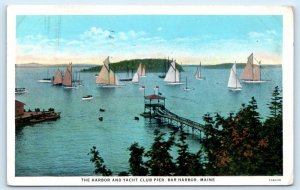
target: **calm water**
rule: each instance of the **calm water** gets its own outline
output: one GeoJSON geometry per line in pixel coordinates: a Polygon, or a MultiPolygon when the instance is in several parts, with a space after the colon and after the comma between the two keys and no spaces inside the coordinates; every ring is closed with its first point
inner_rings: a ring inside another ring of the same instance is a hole
{"type": "MultiPolygon", "coordinates": [[[[53,76],[57,68],[49,68],[16,68],[16,87],[27,87],[29,93],[17,96],[16,99],[26,103],[25,109],[41,108],[46,109],[53,107],[57,111],[61,112],[61,118],[56,121],[27,126],[17,130],[16,135],[16,176],[74,176],[93,175],[94,165],[89,161],[90,157],[87,154],[92,146],[96,146],[105,161],[105,163],[115,174],[128,170],[129,153],[128,148],[132,143],[137,142],[148,149],[153,141],[153,132],[156,126],[149,126],[141,116],[139,122],[133,118],[143,112],[143,91],[139,90],[139,86],[126,81],[121,88],[109,89],[98,88],[95,83],[94,73],[81,73],[80,77],[85,85],[75,90],[65,89],[45,83],[38,83],[37,80],[46,77],[48,70],[53,76]],[[95,98],[90,101],[81,101],[82,96],[92,94],[95,98]],[[101,122],[97,119],[101,115],[105,119],[101,122]],[[105,108],[106,112],[99,112],[99,108],[105,108]]],[[[227,85],[230,69],[203,69],[206,80],[198,81],[194,79],[195,67],[184,67],[184,71],[181,76],[184,81],[188,76],[188,86],[195,89],[188,92],[181,90],[186,85],[176,86],[169,86],[164,84],[163,80],[158,77],[158,73],[148,73],[146,78],[141,78],[141,84],[146,86],[146,94],[153,94],[153,86],[159,86],[161,92],[166,98],[166,107],[170,110],[179,115],[201,123],[203,115],[208,112],[213,114],[218,112],[225,117],[231,112],[237,112],[241,104],[249,102],[252,95],[256,98],[262,118],[266,118],[269,112],[266,104],[270,101],[271,94],[275,86],[282,86],[282,72],[281,68],[266,69],[267,77],[273,81],[261,84],[243,84],[242,92],[232,92],[227,89],[227,85]]],[[[200,145],[197,140],[189,136],[190,151],[197,151],[200,145]]],[[[170,132],[169,128],[161,128],[165,132],[170,132]]],[[[119,73],[119,79],[127,75],[119,73]]],[[[75,71],[81,69],[74,67],[75,71]]],[[[237,69],[240,75],[241,70],[237,69]]]]}

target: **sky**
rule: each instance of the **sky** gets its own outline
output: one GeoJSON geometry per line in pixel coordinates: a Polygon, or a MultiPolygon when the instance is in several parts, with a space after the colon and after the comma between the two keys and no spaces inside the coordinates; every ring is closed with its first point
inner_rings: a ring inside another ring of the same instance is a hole
{"type": "Polygon", "coordinates": [[[281,64],[282,56],[282,16],[272,15],[237,15],[233,16],[227,15],[117,15],[33,15],[18,15],[16,19],[16,48],[17,64],[27,63],[58,64],[71,62],[74,63],[101,64],[107,56],[111,57],[111,62],[115,62],[127,59],[160,58],[166,58],[175,59],[178,63],[187,64],[197,64],[201,61],[202,64],[214,64],[240,62],[245,63],[249,55],[253,52],[256,59],[261,60],[263,64],[281,64]]]}

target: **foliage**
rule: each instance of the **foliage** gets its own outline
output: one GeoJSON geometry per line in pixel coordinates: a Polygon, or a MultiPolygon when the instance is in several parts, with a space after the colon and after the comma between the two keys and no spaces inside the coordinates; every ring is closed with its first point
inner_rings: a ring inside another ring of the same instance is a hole
{"type": "Polygon", "coordinates": [[[144,148],[139,146],[138,143],[135,143],[131,145],[129,149],[131,153],[130,154],[129,164],[130,168],[129,172],[134,176],[146,176],[148,172],[148,169],[144,166],[143,157],[144,152],[144,148]]]}
{"type": "Polygon", "coordinates": [[[279,115],[282,115],[282,97],[280,95],[280,91],[278,86],[276,86],[272,94],[271,103],[270,101],[269,108],[271,113],[271,117],[272,117],[276,118],[278,114],[279,115]]]}
{"type": "Polygon", "coordinates": [[[108,176],[112,175],[112,171],[106,168],[105,164],[104,166],[104,161],[102,157],[100,156],[99,152],[94,145],[90,151],[89,155],[91,155],[90,161],[95,164],[95,171],[94,169],[95,174],[102,174],[104,176],[108,176]]]}
{"type": "Polygon", "coordinates": [[[154,135],[155,133],[155,137],[154,142],[148,152],[144,155],[150,159],[145,163],[148,168],[149,168],[150,174],[152,176],[166,176],[175,175],[175,165],[172,160],[173,159],[169,152],[174,144],[175,137],[173,132],[166,142],[164,139],[163,139],[165,135],[164,133],[161,133],[157,130],[155,130],[154,135]]]}
{"type": "Polygon", "coordinates": [[[196,154],[192,153],[190,153],[188,149],[188,145],[186,142],[186,135],[182,132],[181,131],[179,142],[175,145],[179,148],[178,151],[177,150],[179,156],[177,157],[176,162],[177,167],[176,168],[176,175],[181,176],[199,176],[204,174],[203,167],[202,162],[201,164],[200,159],[201,151],[197,152],[196,154]]]}
{"type": "Polygon", "coordinates": [[[217,114],[214,118],[208,114],[204,116],[205,125],[207,138],[203,142],[204,149],[207,154],[207,159],[208,163],[205,171],[207,175],[282,175],[282,99],[280,95],[278,87],[276,87],[272,95],[270,106],[270,117],[263,123],[257,110],[257,102],[253,97],[247,105],[243,104],[237,115],[230,114],[229,118],[224,118],[217,114]]]}
{"type": "MultiPolygon", "coordinates": [[[[139,64],[144,64],[147,72],[166,72],[169,67],[169,65],[171,62],[171,60],[163,59],[134,59],[132,60],[126,60],[110,64],[110,68],[114,71],[119,72],[125,72],[134,73],[137,69],[139,66],[139,64]]],[[[103,66],[97,66],[95,67],[91,67],[91,68],[80,70],[83,72],[99,72],[102,67],[103,66]]],[[[176,67],[180,70],[178,71],[183,71],[183,70],[181,66],[182,65],[176,64],[176,67]]]]}

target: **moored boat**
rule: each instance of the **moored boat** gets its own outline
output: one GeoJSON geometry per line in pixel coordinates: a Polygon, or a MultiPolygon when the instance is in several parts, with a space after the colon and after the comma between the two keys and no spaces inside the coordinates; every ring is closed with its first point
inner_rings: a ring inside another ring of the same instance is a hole
{"type": "Polygon", "coordinates": [[[176,67],[176,62],[174,61],[173,60],[166,75],[164,79],[165,83],[166,81],[168,85],[179,85],[183,84],[180,80],[180,72],[176,67]]]}
{"type": "Polygon", "coordinates": [[[202,70],[201,61],[199,67],[197,67],[197,70],[195,76],[196,80],[202,80],[206,78],[202,76],[201,68],[202,70]]]}
{"type": "Polygon", "coordinates": [[[38,82],[43,83],[50,83],[53,81],[51,80],[53,79],[49,78],[49,70],[47,70],[47,78],[45,78],[38,80],[38,82]]]}
{"type": "Polygon", "coordinates": [[[55,74],[54,80],[53,81],[53,85],[62,85],[63,80],[62,73],[60,70],[61,69],[57,69],[56,73],[55,74]]]}
{"type": "Polygon", "coordinates": [[[66,69],[63,79],[62,83],[65,89],[78,89],[78,86],[76,84],[75,85],[73,80],[72,77],[73,77],[72,72],[72,63],[69,63],[69,64],[66,69]]]}
{"type": "Polygon", "coordinates": [[[233,64],[232,68],[231,69],[229,78],[228,82],[228,86],[227,84],[229,90],[234,91],[241,91],[242,89],[242,87],[239,80],[237,76],[236,65],[237,64],[233,64]]]}
{"type": "Polygon", "coordinates": [[[104,63],[97,77],[96,78],[96,83],[99,87],[106,88],[113,88],[120,87],[119,80],[115,73],[114,72],[110,67],[109,57],[108,57],[102,62],[104,63]]]}
{"type": "Polygon", "coordinates": [[[253,52],[248,58],[247,63],[240,78],[244,83],[249,83],[256,84],[268,82],[268,80],[262,80],[262,77],[261,61],[258,62],[258,64],[254,64],[254,59],[253,52]]]}
{"type": "Polygon", "coordinates": [[[85,95],[87,96],[83,96],[82,99],[83,100],[89,100],[93,99],[93,96],[91,95],[85,95]]]}
{"type": "Polygon", "coordinates": [[[15,88],[15,94],[19,95],[17,94],[23,94],[28,92],[26,88],[15,88]]]}
{"type": "Polygon", "coordinates": [[[182,89],[185,91],[190,91],[194,89],[188,87],[187,76],[186,78],[186,83],[185,88],[182,89]]]}

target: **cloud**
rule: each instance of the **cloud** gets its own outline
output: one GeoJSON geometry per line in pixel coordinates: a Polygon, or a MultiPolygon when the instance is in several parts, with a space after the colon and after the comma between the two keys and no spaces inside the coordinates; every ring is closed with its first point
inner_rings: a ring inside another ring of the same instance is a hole
{"type": "Polygon", "coordinates": [[[122,40],[128,40],[128,36],[123,32],[119,32],[118,34],[118,38],[122,40]]]}
{"type": "Polygon", "coordinates": [[[248,37],[252,38],[253,39],[263,39],[270,38],[268,39],[273,38],[277,38],[278,35],[276,31],[272,30],[267,30],[263,32],[257,32],[253,31],[248,33],[248,37]]]}
{"type": "MultiPolygon", "coordinates": [[[[109,55],[114,57],[115,61],[123,59],[160,57],[160,58],[169,56],[188,64],[197,63],[201,60],[209,60],[213,63],[228,62],[232,61],[243,62],[249,53],[254,52],[260,52],[267,55],[277,55],[281,56],[281,41],[277,40],[278,34],[274,31],[270,30],[263,32],[257,32],[255,31],[247,33],[244,37],[225,39],[215,36],[182,36],[172,39],[168,39],[158,35],[151,35],[143,31],[127,30],[129,31],[114,31],[108,30],[98,27],[91,27],[71,39],[66,39],[62,38],[58,39],[40,35],[29,35],[17,40],[17,51],[18,61],[26,61],[35,62],[43,60],[43,57],[48,59],[56,57],[63,61],[68,60],[75,62],[75,60],[82,62],[94,61],[99,63],[99,55],[109,55]]],[[[163,30],[159,26],[156,30],[163,30]]]]}
{"type": "Polygon", "coordinates": [[[91,27],[90,29],[86,31],[82,34],[81,33],[80,38],[85,40],[88,39],[96,40],[99,39],[104,39],[108,37],[109,37],[109,36],[111,32],[107,30],[105,30],[101,28],[91,27]]]}

